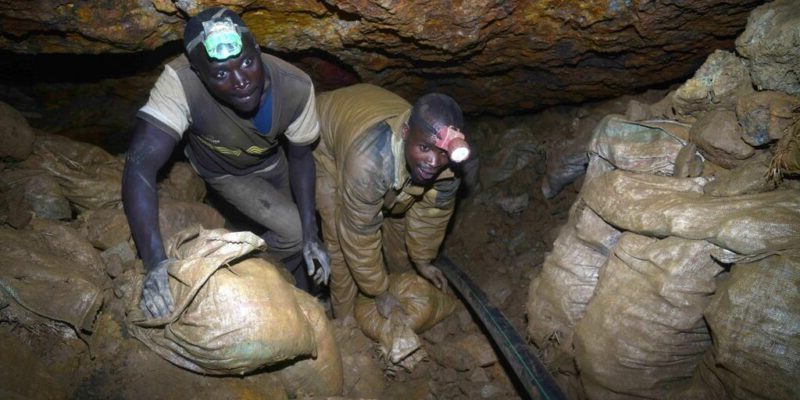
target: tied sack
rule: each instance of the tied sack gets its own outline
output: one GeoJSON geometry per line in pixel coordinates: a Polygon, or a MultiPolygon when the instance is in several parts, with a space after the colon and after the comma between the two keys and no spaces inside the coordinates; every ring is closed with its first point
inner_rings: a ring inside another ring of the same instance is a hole
{"type": "Polygon", "coordinates": [[[383,318],[379,313],[374,299],[361,296],[357,298],[354,310],[355,318],[362,332],[368,337],[380,343],[382,355],[392,362],[411,369],[415,363],[409,360],[404,364],[400,362],[419,349],[421,343],[416,334],[424,332],[454,312],[456,305],[455,297],[436,288],[425,279],[412,272],[407,272],[399,274],[390,274],[388,291],[397,298],[407,317],[400,321],[394,313],[390,319],[383,318]]]}
{"type": "Polygon", "coordinates": [[[249,232],[228,232],[222,229],[208,230],[193,227],[175,235],[168,245],[168,255],[177,260],[169,268],[169,284],[175,305],[174,312],[159,319],[144,320],[138,306],[142,282],[138,282],[129,311],[129,328],[134,336],[159,355],[176,365],[199,373],[215,375],[243,374],[280,362],[307,355],[316,356],[314,331],[293,294],[293,286],[284,280],[275,266],[260,258],[240,259],[253,250],[264,245],[263,240],[249,232]]]}

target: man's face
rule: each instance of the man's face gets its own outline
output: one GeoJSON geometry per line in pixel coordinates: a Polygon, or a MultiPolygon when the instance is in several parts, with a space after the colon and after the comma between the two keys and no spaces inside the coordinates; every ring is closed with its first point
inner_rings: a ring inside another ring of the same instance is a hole
{"type": "Polygon", "coordinates": [[[425,131],[411,124],[404,126],[403,134],[406,163],[410,173],[412,181],[416,184],[424,185],[433,182],[440,172],[447,167],[449,160],[447,152],[435,146],[436,136],[425,131]]]}
{"type": "Polygon", "coordinates": [[[258,46],[248,44],[246,40],[241,53],[237,56],[220,61],[209,59],[202,48],[198,51],[203,53],[194,58],[198,74],[210,92],[220,101],[241,114],[250,114],[257,110],[262,96],[265,82],[265,76],[260,56],[260,50],[258,46]]]}

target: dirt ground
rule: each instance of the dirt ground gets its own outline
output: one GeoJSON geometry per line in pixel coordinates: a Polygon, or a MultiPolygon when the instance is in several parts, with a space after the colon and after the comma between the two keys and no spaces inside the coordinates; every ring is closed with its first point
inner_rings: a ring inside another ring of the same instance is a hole
{"type": "MultiPolygon", "coordinates": [[[[562,224],[580,186],[580,178],[551,200],[542,196],[542,180],[547,171],[547,155],[577,152],[587,139],[593,122],[610,112],[623,113],[629,97],[586,106],[551,109],[539,114],[519,117],[470,119],[468,126],[480,159],[480,175],[466,183],[442,251],[476,283],[523,337],[526,329],[525,307],[529,283],[538,271],[562,224]]],[[[269,372],[239,377],[219,377],[205,376],[181,369],[162,359],[130,335],[125,328],[125,303],[131,292],[131,281],[116,279],[105,288],[105,303],[97,318],[94,332],[78,334],[66,324],[26,314],[0,298],[0,361],[0,398],[69,399],[279,399],[292,397],[269,372]]],[[[344,365],[344,399],[520,399],[528,396],[474,314],[462,303],[453,315],[422,335],[428,356],[410,372],[401,368],[387,368],[377,355],[376,344],[355,329],[333,322],[344,365]]],[[[660,92],[638,96],[644,101],[660,96],[660,92]]]]}

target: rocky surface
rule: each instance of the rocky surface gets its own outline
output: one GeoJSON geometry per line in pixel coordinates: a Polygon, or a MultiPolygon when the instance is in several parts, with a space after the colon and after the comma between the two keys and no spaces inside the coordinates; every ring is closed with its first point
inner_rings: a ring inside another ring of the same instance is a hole
{"type": "Polygon", "coordinates": [[[458,98],[467,112],[505,114],[538,110],[553,105],[612,97],[687,78],[714,49],[733,49],[735,37],[743,31],[749,12],[764,1],[697,0],[693,1],[601,0],[566,1],[480,0],[469,1],[331,0],[298,0],[166,1],[101,0],[89,2],[0,0],[0,48],[7,63],[19,62],[12,56],[46,54],[178,53],[185,19],[209,6],[222,3],[241,13],[266,51],[282,54],[305,67],[313,75],[319,88],[327,89],[358,81],[376,83],[411,98],[430,90],[440,90],[458,98]]]}

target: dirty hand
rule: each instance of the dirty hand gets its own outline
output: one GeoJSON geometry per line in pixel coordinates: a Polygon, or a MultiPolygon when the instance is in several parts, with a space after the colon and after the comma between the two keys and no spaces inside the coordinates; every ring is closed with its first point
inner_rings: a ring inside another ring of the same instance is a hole
{"type": "Polygon", "coordinates": [[[303,256],[306,264],[308,276],[311,276],[316,284],[327,284],[331,272],[330,265],[330,257],[326,250],[317,238],[309,240],[305,241],[303,249],[303,256]],[[315,260],[319,263],[319,268],[315,265],[315,260]]]}
{"type": "Polygon", "coordinates": [[[429,263],[422,263],[417,265],[417,269],[420,275],[421,275],[428,280],[437,288],[441,290],[442,292],[447,293],[448,289],[448,284],[447,280],[441,270],[429,263]]]}
{"type": "Polygon", "coordinates": [[[387,291],[375,297],[378,312],[383,318],[389,319],[394,309],[396,309],[404,315],[405,313],[398,299],[387,291]]]}
{"type": "Polygon", "coordinates": [[[171,259],[167,259],[160,262],[154,267],[149,269],[144,279],[141,297],[139,305],[140,308],[148,318],[157,318],[169,314],[174,308],[174,302],[168,284],[168,267],[175,260],[171,259]]]}

